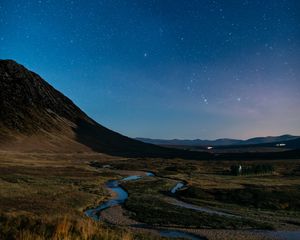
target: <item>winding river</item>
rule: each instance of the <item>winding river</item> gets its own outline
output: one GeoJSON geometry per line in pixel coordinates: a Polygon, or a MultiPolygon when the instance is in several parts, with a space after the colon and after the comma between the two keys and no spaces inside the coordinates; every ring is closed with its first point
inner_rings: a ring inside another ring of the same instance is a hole
{"type": "MultiPolygon", "coordinates": [[[[114,206],[123,204],[128,197],[128,193],[123,188],[119,186],[119,181],[117,180],[110,180],[106,183],[106,187],[112,191],[116,194],[116,197],[109,200],[103,203],[95,208],[92,208],[85,211],[85,214],[89,217],[97,221],[101,220],[100,219],[100,212],[106,209],[114,206]]],[[[142,176],[136,175],[131,175],[120,180],[123,181],[130,181],[137,180],[142,178],[142,176]]],[[[146,176],[154,176],[154,174],[150,172],[146,172],[146,176]]]]}
{"type": "MultiPolygon", "coordinates": [[[[106,209],[114,206],[123,204],[126,200],[128,198],[128,194],[126,190],[121,187],[118,180],[110,180],[106,183],[106,187],[112,191],[117,195],[113,198],[101,204],[95,208],[92,208],[85,211],[86,216],[90,217],[96,221],[100,221],[100,212],[106,209]]],[[[201,240],[205,239],[189,233],[181,231],[171,230],[158,230],[160,235],[164,237],[175,238],[183,238],[191,240],[201,240]]],[[[142,178],[144,176],[136,175],[132,175],[119,180],[122,181],[132,181],[137,180],[142,178]]],[[[146,172],[146,176],[150,177],[154,176],[154,174],[150,172],[146,172]]],[[[173,192],[175,193],[179,188],[178,186],[173,192]]]]}
{"type": "MultiPolygon", "coordinates": [[[[117,195],[115,197],[105,202],[94,208],[89,209],[85,211],[85,215],[95,220],[96,221],[100,221],[100,212],[106,209],[114,206],[123,204],[126,200],[128,198],[128,194],[126,190],[122,188],[119,184],[120,181],[134,181],[143,178],[143,176],[137,175],[132,175],[119,180],[110,180],[106,183],[106,187],[117,195]]],[[[184,202],[179,200],[173,197],[171,204],[185,208],[190,209],[201,212],[205,212],[210,214],[214,214],[231,217],[241,217],[239,216],[207,208],[202,207],[184,202]]],[[[269,237],[274,237],[275,239],[288,240],[296,240],[300,239],[300,231],[258,231],[269,237]]],[[[183,238],[191,240],[200,240],[207,239],[183,231],[171,230],[165,230],[157,229],[161,236],[165,237],[174,238],[183,238]]],[[[170,191],[171,194],[175,194],[179,190],[187,186],[182,182],[178,182],[170,191]]],[[[146,177],[151,177],[156,176],[150,172],[146,172],[146,177]]]]}

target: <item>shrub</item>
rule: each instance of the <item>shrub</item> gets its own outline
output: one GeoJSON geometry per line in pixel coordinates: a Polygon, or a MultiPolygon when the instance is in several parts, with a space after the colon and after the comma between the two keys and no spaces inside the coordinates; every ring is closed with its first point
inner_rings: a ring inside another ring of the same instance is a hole
{"type": "Polygon", "coordinates": [[[237,176],[238,175],[243,175],[260,174],[265,174],[274,172],[274,166],[270,164],[259,164],[244,166],[236,164],[231,166],[230,167],[230,174],[233,175],[237,176]]]}

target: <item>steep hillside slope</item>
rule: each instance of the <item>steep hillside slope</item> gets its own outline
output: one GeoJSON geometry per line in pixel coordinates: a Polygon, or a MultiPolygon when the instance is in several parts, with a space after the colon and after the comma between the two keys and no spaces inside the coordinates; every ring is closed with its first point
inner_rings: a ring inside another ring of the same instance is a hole
{"type": "Polygon", "coordinates": [[[96,151],[114,155],[129,156],[149,156],[199,158],[205,158],[211,156],[207,153],[201,153],[169,149],[156,146],[131,139],[108,129],[102,126],[90,118],[82,111],[69,99],[51,86],[38,75],[28,70],[23,66],[11,60],[0,60],[0,150],[34,151],[69,152],[96,151]]]}

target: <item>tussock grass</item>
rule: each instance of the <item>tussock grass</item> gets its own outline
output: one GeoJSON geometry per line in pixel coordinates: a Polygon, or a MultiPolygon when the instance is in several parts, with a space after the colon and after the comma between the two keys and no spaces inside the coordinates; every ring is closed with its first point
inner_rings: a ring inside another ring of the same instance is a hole
{"type": "MultiPolygon", "coordinates": [[[[300,214],[299,207],[290,204],[274,208],[261,209],[262,205],[252,204],[261,202],[266,203],[275,199],[279,199],[273,190],[281,189],[280,196],[286,198],[287,202],[296,201],[299,195],[300,180],[299,176],[300,162],[296,160],[284,160],[268,161],[275,167],[275,174],[259,176],[234,176],[226,175],[231,165],[240,162],[236,161],[191,161],[176,159],[133,159],[117,158],[99,154],[57,154],[9,153],[0,151],[0,239],[18,239],[56,240],[81,239],[128,240],[135,239],[142,240],[155,239],[149,235],[138,235],[125,229],[114,227],[109,227],[102,223],[94,222],[84,216],[83,212],[86,208],[97,205],[111,196],[103,186],[108,179],[121,178],[118,173],[107,169],[97,169],[89,165],[93,160],[102,165],[109,164],[115,169],[153,171],[157,177],[140,180],[136,182],[123,183],[125,187],[129,192],[130,196],[125,205],[131,217],[143,222],[155,225],[177,225],[187,227],[200,227],[234,229],[242,229],[246,227],[257,228],[269,228],[253,222],[244,221],[240,223],[221,217],[211,216],[174,207],[167,203],[164,199],[166,192],[174,186],[177,181],[186,181],[189,187],[187,191],[179,191],[177,197],[200,206],[209,206],[229,211],[245,217],[269,223],[276,228],[286,223],[294,226],[299,225],[300,214]],[[243,202],[245,193],[253,190],[260,193],[260,202],[257,198],[246,197],[247,202],[243,202]],[[240,199],[236,193],[240,193],[240,199]]],[[[261,161],[242,161],[246,164],[255,164],[261,161]]]]}
{"type": "Polygon", "coordinates": [[[30,240],[97,240],[131,240],[136,239],[134,234],[128,230],[116,228],[110,228],[102,223],[93,221],[89,219],[84,219],[72,220],[67,217],[60,219],[55,220],[57,221],[43,219],[43,221],[33,218],[22,217],[14,218],[2,215],[1,220],[0,239],[30,240]]]}
{"type": "Polygon", "coordinates": [[[137,183],[126,183],[125,188],[129,191],[130,197],[125,205],[127,209],[133,212],[132,217],[141,221],[143,220],[151,224],[159,223],[162,224],[175,224],[189,226],[196,225],[200,227],[208,226],[214,228],[231,228],[240,229],[248,226],[252,228],[273,228],[278,229],[299,227],[295,222],[299,222],[300,217],[299,200],[300,178],[299,177],[300,161],[284,159],[280,160],[260,160],[245,161],[241,159],[238,161],[189,161],[177,159],[173,159],[165,161],[158,159],[136,159],[135,161],[129,160],[115,161],[110,163],[114,168],[121,169],[150,170],[155,173],[157,177],[161,177],[165,180],[166,184],[156,183],[154,179],[151,182],[142,180],[137,183]],[[252,222],[235,222],[201,214],[190,213],[186,210],[177,210],[170,206],[163,206],[166,189],[170,189],[175,185],[175,181],[184,181],[188,183],[188,188],[178,191],[176,197],[182,200],[199,206],[217,208],[215,209],[238,215],[243,218],[253,220],[252,222]],[[241,164],[246,166],[250,166],[260,164],[271,164],[274,168],[274,173],[266,175],[256,175],[232,176],[228,174],[230,167],[234,164],[241,164]],[[178,217],[170,216],[171,209],[178,213],[178,217]],[[171,186],[167,180],[174,180],[171,186]],[[286,221],[291,225],[286,227],[286,221]],[[144,214],[138,214],[140,210],[144,214]],[[150,208],[154,209],[147,211],[150,208]],[[152,192],[150,196],[149,191],[152,192]]]}
{"type": "Polygon", "coordinates": [[[112,172],[99,171],[93,167],[89,166],[90,162],[95,160],[100,161],[114,161],[116,158],[101,154],[54,154],[1,152],[0,150],[0,240],[84,240],[129,240],[136,239],[141,240],[158,239],[150,235],[138,234],[119,227],[110,227],[100,222],[95,222],[84,215],[84,210],[100,203],[111,196],[104,186],[106,181],[116,177],[112,172]]]}

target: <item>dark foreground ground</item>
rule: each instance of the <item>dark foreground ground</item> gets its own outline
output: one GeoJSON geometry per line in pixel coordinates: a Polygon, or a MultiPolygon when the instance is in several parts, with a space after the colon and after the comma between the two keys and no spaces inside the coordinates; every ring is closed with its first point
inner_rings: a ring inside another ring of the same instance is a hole
{"type": "Polygon", "coordinates": [[[230,174],[229,169],[234,164],[240,164],[244,167],[262,163],[258,160],[254,161],[198,161],[174,159],[170,160],[162,159],[132,159],[112,157],[99,154],[31,154],[8,152],[0,152],[0,239],[160,239],[155,229],[159,228],[170,229],[179,229],[206,237],[208,239],[268,239],[264,235],[257,234],[257,230],[300,230],[300,161],[283,159],[263,161],[274,168],[274,172],[236,176],[230,174]],[[85,209],[96,205],[110,198],[111,194],[105,187],[105,182],[111,179],[120,179],[125,176],[140,172],[138,171],[152,171],[157,176],[150,178],[145,178],[135,181],[123,183],[123,187],[128,191],[129,197],[124,206],[108,209],[100,214],[104,222],[97,223],[87,218],[83,213],[85,209]],[[238,218],[208,214],[176,206],[176,201],[182,201],[239,216],[238,218]],[[187,187],[179,191],[174,195],[170,195],[169,190],[179,181],[187,182],[187,187]],[[146,230],[135,228],[136,224],[143,224],[154,229],[146,230]],[[102,168],[103,165],[110,165],[110,168],[102,168]]]}

